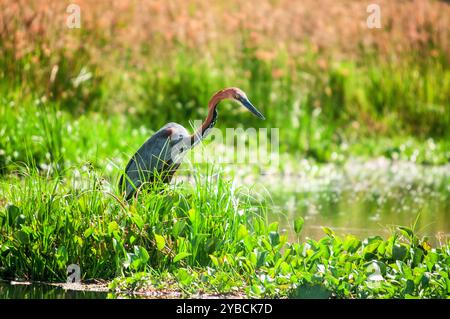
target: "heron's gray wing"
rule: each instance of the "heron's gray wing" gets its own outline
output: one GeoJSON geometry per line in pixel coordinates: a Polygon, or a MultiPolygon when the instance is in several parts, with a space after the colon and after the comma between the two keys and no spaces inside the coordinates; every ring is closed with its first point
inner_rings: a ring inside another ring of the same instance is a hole
{"type": "Polygon", "coordinates": [[[163,169],[165,162],[170,159],[170,151],[168,146],[169,142],[168,137],[169,132],[166,130],[160,130],[147,140],[131,158],[126,167],[125,172],[126,176],[122,175],[119,181],[119,186],[121,191],[125,190],[127,199],[131,197],[137,188],[139,188],[143,183],[152,181],[155,170],[159,172],[163,169]]]}

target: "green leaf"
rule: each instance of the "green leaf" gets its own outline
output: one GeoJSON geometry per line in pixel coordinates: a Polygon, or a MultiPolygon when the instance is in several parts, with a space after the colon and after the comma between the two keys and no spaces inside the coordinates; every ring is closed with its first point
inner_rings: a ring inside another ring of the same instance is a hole
{"type": "Polygon", "coordinates": [[[182,233],[185,228],[186,224],[187,223],[183,220],[178,220],[174,225],[172,229],[172,233],[174,237],[179,237],[182,233]]]}
{"type": "Polygon", "coordinates": [[[134,213],[132,216],[132,220],[141,231],[143,227],[145,222],[144,222],[143,218],[137,213],[134,213]]]}
{"type": "Polygon", "coordinates": [[[364,246],[364,255],[366,259],[371,259],[374,257],[379,245],[383,243],[383,239],[379,236],[373,236],[375,237],[370,237],[364,240],[363,244],[364,246]]]}
{"type": "Polygon", "coordinates": [[[4,244],[0,244],[0,256],[5,257],[10,251],[10,250],[9,246],[8,246],[4,244]]]}
{"type": "Polygon", "coordinates": [[[21,212],[20,208],[14,205],[7,205],[6,207],[6,211],[8,219],[9,225],[12,226],[13,226],[14,221],[15,222],[17,217],[19,216],[21,212]]]}
{"type": "Polygon", "coordinates": [[[399,226],[398,228],[401,233],[406,237],[410,239],[412,239],[414,237],[414,233],[413,232],[410,228],[402,226],[399,226]]]}
{"type": "Polygon", "coordinates": [[[404,293],[407,294],[412,294],[414,292],[415,286],[414,281],[409,279],[406,282],[406,286],[404,290],[404,293]]]}
{"type": "Polygon", "coordinates": [[[155,235],[155,239],[158,251],[162,251],[165,246],[165,240],[163,236],[156,234],[155,235]]]}
{"type": "Polygon", "coordinates": [[[212,263],[213,261],[214,266],[219,267],[219,265],[218,258],[212,255],[209,255],[209,258],[210,256],[212,263]]]}
{"type": "Polygon", "coordinates": [[[198,220],[198,214],[196,212],[195,208],[191,208],[188,212],[189,218],[191,222],[193,225],[197,224],[198,220]]]}
{"type": "Polygon", "coordinates": [[[193,278],[192,276],[186,269],[182,268],[176,272],[176,276],[180,283],[186,286],[191,284],[193,280],[193,278]]]}
{"type": "Polygon", "coordinates": [[[272,223],[268,226],[268,230],[270,231],[277,232],[278,230],[279,224],[278,222],[274,222],[272,223]]]}
{"type": "Polygon", "coordinates": [[[62,268],[66,267],[68,260],[68,254],[67,250],[65,246],[60,246],[57,250],[56,254],[56,258],[58,266],[62,268]]]}
{"type": "Polygon", "coordinates": [[[243,239],[248,235],[248,231],[246,227],[244,226],[246,225],[240,225],[238,231],[238,240],[242,240],[243,239]]]}
{"type": "Polygon", "coordinates": [[[25,245],[29,243],[29,237],[27,233],[21,230],[14,233],[14,238],[20,242],[21,244],[25,245]]]}
{"type": "Polygon", "coordinates": [[[268,254],[267,250],[262,252],[258,251],[257,255],[257,259],[256,268],[258,268],[262,266],[265,262],[266,261],[266,257],[268,254]]]}
{"type": "Polygon", "coordinates": [[[394,260],[404,260],[407,254],[407,248],[404,246],[400,244],[395,244],[393,247],[392,251],[392,255],[394,260]]]}
{"type": "Polygon", "coordinates": [[[328,299],[331,297],[332,293],[324,287],[319,285],[303,284],[305,285],[298,286],[295,290],[291,291],[290,295],[289,297],[293,299],[328,299]]]}
{"type": "Polygon", "coordinates": [[[351,235],[348,235],[345,239],[344,243],[343,244],[343,249],[349,252],[349,253],[353,253],[356,252],[361,245],[361,241],[359,240],[355,237],[351,235]]]}
{"type": "Polygon", "coordinates": [[[388,244],[388,243],[383,241],[378,247],[377,250],[378,254],[383,255],[384,255],[386,251],[386,247],[388,244]]]}
{"type": "Polygon", "coordinates": [[[131,266],[131,268],[137,271],[142,270],[144,270],[147,263],[150,257],[146,249],[143,247],[135,245],[134,248],[134,253],[127,253],[127,259],[124,263],[125,268],[126,267],[131,266]]]}
{"type": "Polygon", "coordinates": [[[93,228],[90,227],[88,228],[84,231],[84,237],[87,238],[92,235],[94,231],[93,228]]]}
{"type": "Polygon", "coordinates": [[[175,263],[187,257],[192,255],[191,253],[183,252],[182,252],[178,254],[174,257],[173,262],[175,263]]]}
{"type": "Polygon", "coordinates": [[[423,250],[419,248],[413,248],[415,249],[411,249],[413,254],[413,261],[412,266],[415,267],[419,265],[422,261],[423,260],[424,254],[423,250]]]}
{"type": "Polygon", "coordinates": [[[300,234],[303,228],[304,223],[304,219],[301,217],[297,218],[294,222],[294,230],[298,236],[300,234]]]}
{"type": "Polygon", "coordinates": [[[137,252],[135,248],[135,253],[138,257],[141,260],[142,264],[146,264],[150,258],[148,253],[146,249],[143,247],[139,246],[137,252]]]}
{"type": "Polygon", "coordinates": [[[321,243],[319,243],[319,250],[321,254],[321,257],[323,257],[327,259],[330,257],[330,249],[328,245],[321,243]]]}
{"type": "Polygon", "coordinates": [[[118,231],[119,230],[119,226],[118,226],[117,222],[113,221],[108,224],[108,233],[109,235],[113,235],[113,233],[118,231]]]}
{"type": "Polygon", "coordinates": [[[328,227],[322,227],[322,229],[325,233],[326,234],[330,237],[334,237],[335,234],[333,230],[328,227]]]}
{"type": "Polygon", "coordinates": [[[278,232],[272,231],[269,234],[269,238],[271,246],[273,247],[279,244],[280,242],[280,236],[278,232]]]}

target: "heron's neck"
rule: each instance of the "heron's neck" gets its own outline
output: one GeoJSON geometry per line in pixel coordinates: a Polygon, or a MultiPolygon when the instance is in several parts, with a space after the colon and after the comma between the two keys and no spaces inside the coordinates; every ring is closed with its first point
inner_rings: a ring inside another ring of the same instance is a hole
{"type": "Polygon", "coordinates": [[[218,94],[215,94],[210,100],[208,104],[208,113],[207,117],[198,130],[192,135],[191,136],[191,141],[192,145],[194,145],[206,136],[207,131],[212,128],[213,128],[216,122],[217,118],[217,106],[219,103],[223,98],[218,94]]]}

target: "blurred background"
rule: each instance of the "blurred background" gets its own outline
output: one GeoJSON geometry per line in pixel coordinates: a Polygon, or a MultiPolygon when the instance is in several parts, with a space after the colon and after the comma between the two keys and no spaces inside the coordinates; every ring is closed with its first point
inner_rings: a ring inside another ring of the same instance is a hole
{"type": "MultiPolygon", "coordinates": [[[[257,173],[271,183],[270,174],[280,187],[281,191],[270,190],[274,203],[273,212],[288,217],[299,213],[319,225],[327,223],[353,230],[392,223],[411,223],[419,210],[424,212],[423,223],[432,234],[449,232],[450,90],[450,4],[446,1],[376,1],[381,10],[381,28],[367,28],[368,6],[373,1],[337,0],[180,1],[96,1],[78,0],[81,20],[80,28],[68,28],[67,23],[69,1],[43,0],[1,0],[0,5],[0,171],[5,180],[13,173],[18,163],[35,164],[44,171],[57,171],[86,162],[102,171],[111,184],[129,155],[155,130],[171,120],[190,128],[190,121],[205,118],[207,101],[213,93],[226,86],[240,86],[267,118],[263,123],[237,107],[222,107],[217,127],[271,127],[280,129],[280,150],[283,154],[280,167],[256,168],[257,173]]],[[[258,177],[248,180],[243,176],[244,183],[256,182],[258,177]]]]}

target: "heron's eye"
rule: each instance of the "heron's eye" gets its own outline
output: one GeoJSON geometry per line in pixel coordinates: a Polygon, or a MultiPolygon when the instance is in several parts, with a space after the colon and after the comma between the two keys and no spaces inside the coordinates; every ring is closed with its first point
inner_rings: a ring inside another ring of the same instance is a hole
{"type": "Polygon", "coordinates": [[[240,96],[236,94],[235,97],[235,99],[240,100],[240,96]]]}

